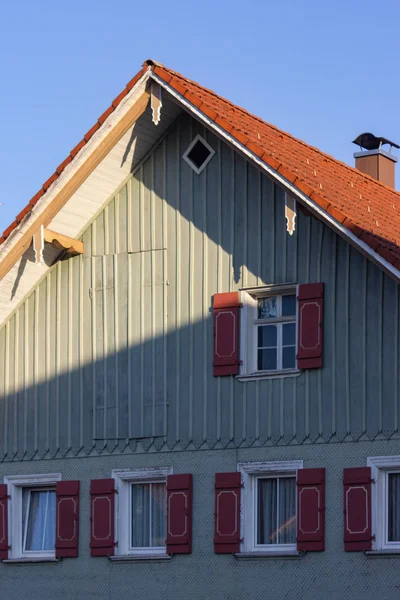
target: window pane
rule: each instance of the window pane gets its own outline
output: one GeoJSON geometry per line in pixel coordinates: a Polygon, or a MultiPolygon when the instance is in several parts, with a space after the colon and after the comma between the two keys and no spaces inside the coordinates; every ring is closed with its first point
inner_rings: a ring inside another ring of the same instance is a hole
{"type": "Polygon", "coordinates": [[[166,487],[164,483],[151,483],[152,507],[151,534],[151,547],[160,546],[165,546],[166,534],[166,487]]]}
{"type": "Polygon", "coordinates": [[[257,544],[271,544],[276,543],[277,504],[277,479],[270,478],[268,479],[258,479],[257,510],[257,544]]]}
{"type": "Polygon", "coordinates": [[[277,327],[274,325],[268,325],[264,326],[258,326],[258,347],[276,347],[277,343],[277,327]]]}
{"type": "Polygon", "coordinates": [[[295,345],[296,337],[296,327],[295,323],[287,323],[282,325],[283,335],[282,333],[283,346],[290,345],[295,345]]]}
{"type": "Polygon", "coordinates": [[[388,541],[400,541],[400,473],[389,474],[388,505],[388,541]]]}
{"type": "Polygon", "coordinates": [[[56,500],[55,490],[35,490],[23,489],[23,520],[24,542],[24,551],[53,551],[55,547],[56,500]]]}
{"type": "Polygon", "coordinates": [[[150,484],[132,484],[131,488],[132,494],[132,532],[131,547],[150,547],[150,484]]]}
{"type": "Polygon", "coordinates": [[[278,541],[277,543],[284,544],[288,544],[295,543],[296,539],[296,483],[295,478],[279,478],[279,513],[277,537],[278,541]]]}
{"type": "Polygon", "coordinates": [[[296,540],[296,482],[294,477],[287,478],[271,478],[258,480],[257,501],[257,544],[294,544],[296,540]]]}
{"type": "Polygon", "coordinates": [[[258,370],[277,370],[277,352],[276,348],[273,349],[258,350],[258,370]]]}
{"type": "Polygon", "coordinates": [[[284,347],[282,351],[282,368],[284,369],[295,368],[296,364],[295,352],[295,348],[294,346],[292,347],[284,347]]]}
{"type": "Polygon", "coordinates": [[[258,318],[261,319],[272,318],[277,316],[277,308],[276,297],[267,297],[265,298],[260,298],[258,301],[258,318]]]}
{"type": "Polygon", "coordinates": [[[294,294],[292,295],[288,295],[282,296],[282,316],[295,316],[296,314],[296,295],[294,294]]]}

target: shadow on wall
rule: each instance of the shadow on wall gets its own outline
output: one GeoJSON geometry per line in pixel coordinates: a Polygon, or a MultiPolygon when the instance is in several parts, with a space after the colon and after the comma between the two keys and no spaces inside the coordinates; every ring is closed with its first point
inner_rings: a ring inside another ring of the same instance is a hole
{"type": "MultiPolygon", "coordinates": [[[[96,257],[88,244],[85,255],[57,265],[41,286],[37,308],[34,294],[26,301],[29,311],[11,319],[8,332],[0,330],[0,361],[8,370],[0,389],[0,455],[9,460],[117,450],[190,448],[327,441],[366,434],[370,440],[380,432],[387,437],[398,427],[398,400],[393,381],[399,379],[392,360],[376,365],[376,341],[392,328],[385,320],[368,321],[368,331],[359,307],[363,301],[371,314],[378,314],[384,288],[385,314],[393,314],[396,285],[383,277],[383,273],[317,220],[298,213],[296,234],[289,237],[285,230],[283,191],[194,120],[185,115],[133,176],[139,190],[136,204],[131,207],[131,220],[116,242],[117,212],[123,224],[129,211],[122,212],[122,194],[118,194],[118,211],[107,208],[109,222],[104,225],[96,257]],[[304,373],[298,378],[242,383],[231,377],[214,378],[212,373],[213,347],[212,294],[264,283],[318,282],[326,283],[324,369],[304,373]],[[206,170],[198,177],[180,157],[199,132],[216,151],[206,170]],[[168,278],[162,269],[162,286],[149,275],[146,262],[167,251],[168,278]],[[152,245],[155,220],[162,244],[164,228],[168,231],[167,250],[152,245]],[[156,211],[156,198],[166,201],[166,213],[156,211]],[[129,251],[129,235],[141,242],[134,252],[129,251]],[[396,401],[382,403],[382,398],[394,397],[396,401]],[[30,318],[37,313],[36,327],[30,318]],[[115,267],[123,280],[119,285],[115,267]],[[49,296],[49,304],[39,299],[49,296]]],[[[398,335],[385,336],[384,352],[394,355],[398,350],[398,335]]]]}

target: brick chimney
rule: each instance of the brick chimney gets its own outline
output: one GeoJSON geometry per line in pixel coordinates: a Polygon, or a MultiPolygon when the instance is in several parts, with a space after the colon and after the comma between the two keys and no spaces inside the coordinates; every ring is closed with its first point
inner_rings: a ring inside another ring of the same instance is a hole
{"type": "Polygon", "coordinates": [[[369,175],[379,181],[393,188],[395,187],[395,165],[398,160],[396,156],[391,153],[392,148],[400,148],[399,145],[382,137],[376,137],[370,133],[363,133],[356,138],[353,142],[360,147],[360,151],[354,153],[355,163],[355,167],[362,172],[369,175]],[[382,146],[386,144],[390,146],[389,151],[383,149],[382,146]]]}

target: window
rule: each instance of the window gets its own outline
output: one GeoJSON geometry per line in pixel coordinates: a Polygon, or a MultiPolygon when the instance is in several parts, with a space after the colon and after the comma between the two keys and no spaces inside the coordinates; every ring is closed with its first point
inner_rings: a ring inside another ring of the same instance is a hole
{"type": "Polygon", "coordinates": [[[376,481],[372,488],[372,519],[373,533],[375,537],[373,544],[374,550],[389,550],[400,551],[400,456],[388,456],[384,457],[378,457],[368,458],[368,464],[371,468],[372,480],[376,481]]]}
{"type": "Polygon", "coordinates": [[[244,312],[242,323],[241,346],[241,354],[244,358],[242,365],[241,375],[256,376],[293,372],[297,370],[296,352],[297,340],[297,302],[295,286],[282,288],[272,288],[268,290],[261,288],[242,292],[244,312]]]}
{"type": "Polygon", "coordinates": [[[54,488],[45,489],[29,488],[22,488],[22,502],[23,506],[22,513],[23,553],[27,554],[31,552],[53,552],[55,545],[56,502],[56,494],[54,488]]]}
{"type": "Polygon", "coordinates": [[[4,482],[8,485],[8,489],[11,499],[9,513],[10,559],[43,559],[55,557],[56,517],[56,482],[61,480],[61,474],[48,474],[50,475],[14,476],[5,477],[4,482]]]}
{"type": "Polygon", "coordinates": [[[199,135],[197,135],[184,154],[183,158],[196,173],[199,175],[211,159],[215,153],[211,146],[199,135]]]}
{"type": "Polygon", "coordinates": [[[264,463],[246,463],[239,465],[244,483],[244,496],[241,527],[242,547],[242,552],[260,552],[265,553],[296,552],[297,513],[296,488],[296,480],[297,470],[303,467],[302,461],[279,461],[264,463]]]}
{"type": "Polygon", "coordinates": [[[138,469],[134,471],[114,471],[113,475],[118,493],[116,505],[116,516],[118,545],[115,553],[122,555],[157,555],[166,553],[166,503],[167,499],[166,486],[167,476],[173,471],[169,468],[157,468],[153,469],[138,469]]]}

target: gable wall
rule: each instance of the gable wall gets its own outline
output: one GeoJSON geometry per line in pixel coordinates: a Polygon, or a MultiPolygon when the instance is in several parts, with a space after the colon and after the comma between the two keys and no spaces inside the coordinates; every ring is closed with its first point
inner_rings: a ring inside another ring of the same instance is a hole
{"type": "Polygon", "coordinates": [[[58,264],[0,331],[0,456],[21,459],[35,456],[76,455],[80,450],[149,449],[153,437],[156,448],[217,447],[241,444],[340,440],[391,436],[399,427],[397,354],[399,349],[398,285],[323,224],[299,212],[296,231],[292,237],[285,232],[283,192],[274,184],[188,116],[179,120],[175,128],[96,219],[84,235],[85,255],[58,264]],[[302,282],[326,282],[324,369],[305,372],[298,378],[242,383],[231,378],[216,379],[212,375],[212,323],[211,302],[213,294],[265,283],[302,282]],[[198,177],[180,157],[199,131],[217,152],[203,173],[198,177]]]}

